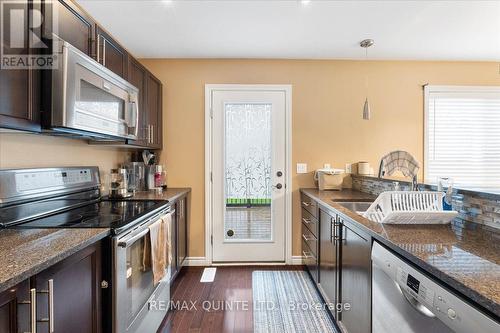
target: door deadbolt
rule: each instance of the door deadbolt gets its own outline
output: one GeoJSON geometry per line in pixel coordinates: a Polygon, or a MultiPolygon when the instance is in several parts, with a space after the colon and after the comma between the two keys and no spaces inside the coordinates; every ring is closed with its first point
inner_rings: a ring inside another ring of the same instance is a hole
{"type": "Polygon", "coordinates": [[[280,177],[284,174],[280,171],[279,171],[276,173],[277,177],[280,177]]]}

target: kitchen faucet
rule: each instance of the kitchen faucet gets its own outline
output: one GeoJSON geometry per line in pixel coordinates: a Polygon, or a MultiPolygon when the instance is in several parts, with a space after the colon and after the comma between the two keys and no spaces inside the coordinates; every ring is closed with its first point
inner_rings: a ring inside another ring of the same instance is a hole
{"type": "Polygon", "coordinates": [[[414,175],[412,179],[411,191],[419,191],[419,188],[417,179],[417,175],[414,175]]]}

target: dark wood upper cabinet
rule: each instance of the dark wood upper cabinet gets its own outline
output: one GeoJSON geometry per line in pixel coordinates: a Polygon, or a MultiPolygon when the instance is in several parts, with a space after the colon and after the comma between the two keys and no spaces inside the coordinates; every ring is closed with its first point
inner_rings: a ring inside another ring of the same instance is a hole
{"type": "Polygon", "coordinates": [[[138,140],[131,141],[130,143],[135,145],[147,147],[148,143],[147,120],[147,108],[145,96],[146,88],[146,81],[148,72],[135,58],[129,57],[128,74],[128,81],[132,84],[139,89],[139,123],[140,125],[138,133],[138,140]]]}
{"type": "MultiPolygon", "coordinates": [[[[0,127],[22,130],[33,131],[40,131],[39,113],[40,103],[40,70],[16,69],[0,69],[0,127]]],[[[15,3],[16,9],[24,10],[26,26],[25,29],[24,47],[20,48],[10,48],[11,43],[9,39],[11,22],[9,15],[5,15],[5,19],[1,22],[6,40],[3,46],[5,52],[20,55],[34,53],[28,46],[28,29],[31,19],[28,15],[28,8],[32,8],[33,4],[29,1],[15,3]]],[[[0,0],[0,3],[4,1],[0,0]]]]}
{"type": "Polygon", "coordinates": [[[162,149],[162,84],[160,80],[159,80],[150,73],[147,77],[146,99],[147,101],[147,127],[149,142],[148,147],[155,149],[162,149]]]}
{"type": "MultiPolygon", "coordinates": [[[[101,278],[101,256],[100,243],[96,243],[47,269],[36,275],[32,283],[38,292],[37,301],[37,318],[47,318],[53,320],[54,333],[78,332],[83,333],[96,333],[101,332],[101,290],[100,286],[101,278]],[[49,310],[52,306],[53,313],[52,319],[49,315],[49,310]],[[53,303],[49,302],[49,293],[52,293],[53,303]]],[[[48,333],[50,322],[46,321],[37,323],[37,333],[48,333]]]]}
{"type": "Polygon", "coordinates": [[[44,14],[46,23],[49,27],[52,26],[53,19],[55,21],[53,33],[57,35],[60,38],[68,42],[89,56],[94,56],[95,52],[94,44],[95,28],[95,23],[89,15],[71,1],[60,1],[46,1],[44,14]]]}
{"type": "Polygon", "coordinates": [[[127,79],[128,75],[128,54],[126,50],[107,33],[98,26],[96,28],[96,60],[110,70],[122,77],[127,79]]]}

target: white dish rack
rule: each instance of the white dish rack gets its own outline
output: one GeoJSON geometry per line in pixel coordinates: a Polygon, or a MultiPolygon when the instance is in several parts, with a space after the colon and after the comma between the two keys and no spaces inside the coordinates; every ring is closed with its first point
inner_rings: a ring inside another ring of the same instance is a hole
{"type": "Polygon", "coordinates": [[[443,198],[445,193],[441,192],[427,191],[388,191],[380,194],[363,215],[366,218],[379,223],[394,224],[448,224],[459,214],[455,211],[447,211],[443,210],[443,198]]]}

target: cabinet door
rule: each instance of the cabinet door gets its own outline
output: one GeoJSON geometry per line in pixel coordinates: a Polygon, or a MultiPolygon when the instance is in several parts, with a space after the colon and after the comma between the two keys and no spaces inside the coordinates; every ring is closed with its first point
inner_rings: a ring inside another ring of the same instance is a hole
{"type": "Polygon", "coordinates": [[[96,39],[97,43],[96,56],[96,60],[104,66],[123,78],[127,79],[128,74],[127,70],[128,64],[128,54],[125,49],[108,34],[104,31],[97,25],[96,32],[96,39]]]}
{"type": "Polygon", "coordinates": [[[360,231],[355,230],[345,225],[342,228],[342,256],[341,279],[341,299],[343,304],[350,304],[351,310],[341,312],[340,318],[340,322],[346,332],[367,333],[371,331],[371,258],[371,242],[368,235],[364,236],[360,231]]]}
{"type": "Polygon", "coordinates": [[[1,293],[0,294],[0,332],[5,333],[13,333],[28,332],[31,330],[30,325],[31,324],[30,320],[31,316],[29,280],[25,280],[17,285],[1,293]]]}
{"type": "Polygon", "coordinates": [[[53,19],[57,22],[56,31],[53,31],[58,37],[68,42],[89,56],[93,56],[95,52],[94,46],[95,22],[86,13],[73,3],[69,1],[58,0],[60,1],[45,1],[46,4],[45,15],[46,24],[50,25],[53,19]]]}
{"type": "Polygon", "coordinates": [[[187,254],[187,231],[186,202],[186,198],[182,198],[178,200],[176,205],[177,221],[178,228],[177,237],[177,262],[179,271],[184,264],[187,254]]]}
{"type": "Polygon", "coordinates": [[[101,279],[100,244],[95,244],[85,249],[40,273],[33,278],[38,293],[37,302],[37,319],[46,318],[54,322],[38,322],[37,333],[49,333],[49,324],[53,325],[55,333],[77,332],[82,333],[96,333],[101,331],[100,302],[100,283],[101,279]],[[53,310],[53,315],[49,317],[49,309],[53,310]],[[53,288],[48,288],[51,283],[53,288]],[[49,301],[52,296],[53,302],[49,301]]]}
{"type": "Polygon", "coordinates": [[[137,60],[132,57],[129,57],[128,74],[128,81],[132,84],[139,89],[139,123],[138,140],[134,140],[129,143],[134,145],[147,147],[148,143],[147,120],[146,88],[147,71],[137,60]]]}
{"type": "MultiPolygon", "coordinates": [[[[16,69],[0,69],[0,127],[31,131],[40,131],[40,115],[39,92],[40,88],[39,75],[40,70],[16,69]]],[[[5,54],[17,54],[22,55],[34,52],[28,48],[28,28],[31,18],[28,14],[28,7],[34,6],[26,0],[15,4],[16,9],[21,9],[25,14],[24,21],[26,23],[24,40],[25,44],[23,48],[10,48],[11,42],[9,39],[11,26],[10,15],[4,15],[6,19],[1,21],[3,32],[7,39],[3,46],[5,54]]],[[[0,4],[4,1],[0,0],[0,4]]]]}
{"type": "Polygon", "coordinates": [[[148,147],[155,149],[162,149],[162,85],[160,81],[151,74],[149,73],[147,80],[147,86],[146,90],[147,98],[147,111],[148,109],[147,119],[149,136],[149,142],[148,147]]]}
{"type": "Polygon", "coordinates": [[[320,288],[327,303],[331,306],[337,303],[338,297],[337,295],[338,291],[338,270],[339,266],[337,246],[335,236],[335,228],[336,218],[321,210],[320,211],[320,253],[319,257],[320,261],[320,268],[319,282],[320,288]]]}

